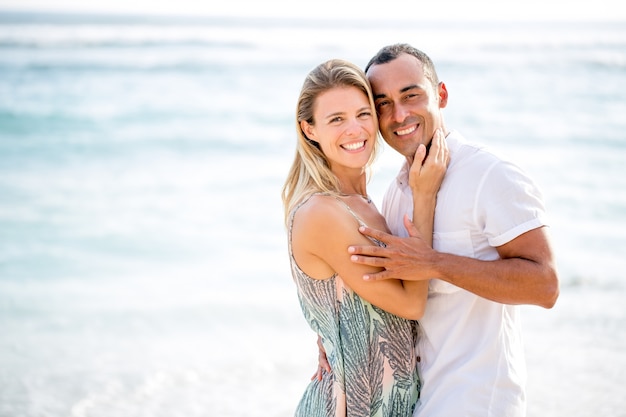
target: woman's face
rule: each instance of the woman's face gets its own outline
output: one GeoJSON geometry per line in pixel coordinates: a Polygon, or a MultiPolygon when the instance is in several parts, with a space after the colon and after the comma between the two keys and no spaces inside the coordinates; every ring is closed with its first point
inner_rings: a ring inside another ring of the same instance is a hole
{"type": "Polygon", "coordinates": [[[301,127],[308,138],[318,143],[329,161],[331,170],[336,173],[343,169],[362,169],[369,161],[374,145],[378,128],[376,117],[371,107],[366,94],[356,87],[336,87],[321,93],[316,100],[313,117],[314,125],[309,124],[303,120],[301,127]]]}

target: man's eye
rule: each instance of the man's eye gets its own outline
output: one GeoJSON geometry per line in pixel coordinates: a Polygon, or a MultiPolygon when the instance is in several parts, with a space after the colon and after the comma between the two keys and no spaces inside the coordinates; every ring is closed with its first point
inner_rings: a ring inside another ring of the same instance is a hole
{"type": "Polygon", "coordinates": [[[391,108],[391,103],[388,101],[383,101],[376,104],[376,111],[378,115],[385,114],[389,112],[391,108]]]}

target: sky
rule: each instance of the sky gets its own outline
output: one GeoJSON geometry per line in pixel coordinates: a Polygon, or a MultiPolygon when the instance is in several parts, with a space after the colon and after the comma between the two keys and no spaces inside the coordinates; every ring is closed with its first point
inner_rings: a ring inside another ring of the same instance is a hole
{"type": "Polygon", "coordinates": [[[102,0],[0,0],[0,10],[73,12],[190,15],[214,16],[259,17],[321,17],[342,19],[347,18],[367,19],[384,18],[392,18],[407,19],[409,15],[419,19],[427,18],[433,20],[555,20],[559,21],[586,20],[626,20],[626,11],[619,0],[428,0],[319,0],[306,2],[297,0],[102,0]]]}

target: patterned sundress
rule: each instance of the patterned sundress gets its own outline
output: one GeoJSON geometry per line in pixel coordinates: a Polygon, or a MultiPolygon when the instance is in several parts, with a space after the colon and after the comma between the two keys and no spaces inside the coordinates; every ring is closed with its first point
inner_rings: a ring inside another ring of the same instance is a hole
{"type": "MultiPolygon", "coordinates": [[[[325,280],[312,279],[299,268],[293,256],[291,240],[294,214],[306,200],[292,211],[289,221],[289,251],[292,272],[303,314],[313,331],[320,335],[332,372],[324,373],[322,381],[313,380],[308,386],[295,412],[295,417],[410,417],[418,401],[420,386],[416,360],[415,345],[417,334],[417,322],[393,315],[367,302],[351,290],[337,274],[325,280]]],[[[364,224],[344,202],[338,199],[363,226],[364,224]]]]}

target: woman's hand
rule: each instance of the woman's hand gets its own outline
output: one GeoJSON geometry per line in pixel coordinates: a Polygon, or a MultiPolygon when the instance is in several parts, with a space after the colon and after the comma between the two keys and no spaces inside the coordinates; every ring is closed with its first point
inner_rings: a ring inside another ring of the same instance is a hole
{"type": "Polygon", "coordinates": [[[409,184],[412,190],[413,195],[432,196],[436,195],[445,175],[449,161],[449,153],[442,129],[436,129],[427,155],[426,147],[423,144],[419,146],[415,154],[414,159],[409,172],[409,184]]]}

